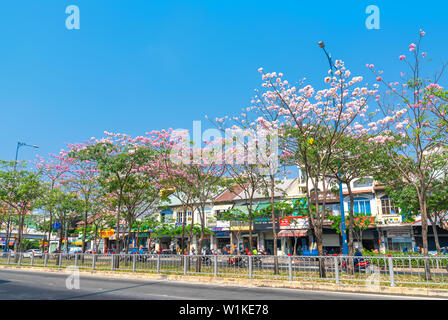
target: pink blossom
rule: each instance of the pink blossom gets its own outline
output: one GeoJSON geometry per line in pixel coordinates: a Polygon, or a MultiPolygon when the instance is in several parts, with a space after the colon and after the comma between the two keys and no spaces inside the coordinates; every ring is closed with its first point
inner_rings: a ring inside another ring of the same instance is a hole
{"type": "Polygon", "coordinates": [[[379,75],[376,79],[378,81],[382,81],[382,79],[379,75]]]}
{"type": "Polygon", "coordinates": [[[400,55],[399,58],[401,60],[405,60],[406,56],[405,58],[405,55],[400,55]]]}
{"type": "Polygon", "coordinates": [[[412,42],[409,46],[409,50],[410,52],[415,51],[416,45],[413,43],[412,42]]]}

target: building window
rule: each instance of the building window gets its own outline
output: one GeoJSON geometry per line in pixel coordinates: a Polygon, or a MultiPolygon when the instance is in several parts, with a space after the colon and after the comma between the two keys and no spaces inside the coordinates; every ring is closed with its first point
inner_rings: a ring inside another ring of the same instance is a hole
{"type": "Polygon", "coordinates": [[[379,200],[381,200],[381,204],[382,212],[383,215],[398,214],[399,214],[399,208],[395,206],[389,197],[390,196],[384,196],[379,200]]]}
{"type": "Polygon", "coordinates": [[[359,178],[361,179],[357,179],[353,184],[353,187],[356,188],[367,187],[371,187],[373,184],[373,179],[369,178],[359,178]]]}
{"type": "MultiPolygon", "coordinates": [[[[371,211],[370,200],[366,198],[354,198],[354,206],[353,210],[354,214],[364,214],[369,216],[371,215],[371,211]]],[[[348,204],[349,209],[350,211],[350,201],[348,204]]]]}

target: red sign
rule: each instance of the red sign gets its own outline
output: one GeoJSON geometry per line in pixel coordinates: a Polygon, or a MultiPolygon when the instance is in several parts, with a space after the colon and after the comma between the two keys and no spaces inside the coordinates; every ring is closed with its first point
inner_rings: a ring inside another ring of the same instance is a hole
{"type": "Polygon", "coordinates": [[[285,217],[280,219],[280,226],[290,226],[291,222],[291,219],[303,219],[303,217],[285,217]]]}

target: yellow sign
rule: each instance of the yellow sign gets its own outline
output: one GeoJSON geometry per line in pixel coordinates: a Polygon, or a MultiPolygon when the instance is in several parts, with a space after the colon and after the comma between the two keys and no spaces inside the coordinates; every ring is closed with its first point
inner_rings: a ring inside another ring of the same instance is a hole
{"type": "Polygon", "coordinates": [[[249,231],[249,226],[231,226],[230,229],[232,231],[249,231]]]}

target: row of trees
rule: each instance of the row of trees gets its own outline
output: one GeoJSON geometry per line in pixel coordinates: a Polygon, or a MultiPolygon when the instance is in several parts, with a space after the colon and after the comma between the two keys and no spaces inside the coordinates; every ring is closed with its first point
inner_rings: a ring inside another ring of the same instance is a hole
{"type": "MultiPolygon", "coordinates": [[[[116,233],[116,249],[121,250],[121,234],[130,234],[134,225],[151,216],[170,195],[178,199],[184,211],[198,212],[199,222],[192,217],[191,225],[200,225],[199,248],[203,244],[206,234],[206,206],[224,190],[228,189],[247,200],[247,220],[250,229],[255,215],[254,200],[258,192],[270,199],[270,213],[274,237],[274,254],[277,254],[277,240],[275,199],[279,193],[277,181],[285,173],[281,168],[299,167],[306,177],[306,205],[303,210],[315,237],[319,254],[323,254],[323,226],[329,218],[328,196],[337,191],[338,181],[346,186],[350,200],[349,223],[349,253],[353,255],[353,243],[355,228],[354,195],[350,186],[355,178],[369,175],[386,184],[399,203],[414,204],[402,207],[404,211],[421,216],[422,222],[424,255],[428,254],[427,221],[441,219],[441,214],[446,207],[447,163],[447,108],[448,92],[439,84],[445,66],[433,77],[425,76],[423,71],[429,59],[420,46],[425,33],[420,31],[419,41],[409,46],[410,58],[400,55],[399,60],[407,64],[409,71],[401,73],[401,81],[389,82],[384,79],[383,72],[372,65],[367,65],[376,81],[371,86],[360,76],[353,76],[341,60],[336,60],[325,77],[323,88],[317,89],[302,80],[295,84],[290,84],[281,73],[260,71],[263,82],[250,104],[239,116],[219,118],[212,121],[219,133],[192,143],[188,131],[161,130],[136,137],[105,132],[106,137],[72,145],[49,159],[41,159],[36,165],[37,172],[11,169],[16,163],[3,163],[0,199],[7,209],[23,217],[33,209],[39,208],[45,212],[48,223],[43,232],[51,233],[52,221],[69,221],[81,215],[83,222],[82,241],[84,250],[89,228],[99,231],[103,228],[102,221],[113,222],[116,233]],[[417,201],[399,202],[409,196],[417,201]]],[[[180,230],[183,249],[185,236],[189,251],[194,230],[183,225],[180,230]]],[[[321,276],[325,276],[325,268],[321,265],[321,276]]],[[[24,223],[19,222],[19,234],[24,223]]],[[[122,244],[128,249],[129,240],[122,244]]]]}

